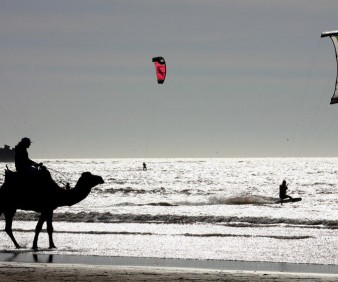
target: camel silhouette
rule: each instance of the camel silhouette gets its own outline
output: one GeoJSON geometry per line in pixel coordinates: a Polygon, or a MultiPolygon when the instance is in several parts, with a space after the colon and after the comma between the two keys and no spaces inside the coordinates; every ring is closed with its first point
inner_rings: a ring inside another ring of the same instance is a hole
{"type": "Polygon", "coordinates": [[[19,177],[16,172],[6,169],[5,172],[5,180],[0,189],[0,216],[4,213],[5,219],[5,230],[13,242],[16,248],[20,248],[12,232],[12,222],[17,209],[34,211],[40,213],[40,217],[36,226],[32,249],[38,249],[38,237],[43,225],[46,220],[47,224],[47,231],[49,239],[49,248],[56,248],[53,241],[53,227],[52,223],[53,217],[53,211],[57,208],[63,206],[71,206],[81,201],[87,197],[93,187],[104,182],[101,176],[94,175],[89,172],[83,172],[73,189],[67,190],[60,187],[51,177],[47,169],[38,178],[35,176],[26,178],[19,177]]]}

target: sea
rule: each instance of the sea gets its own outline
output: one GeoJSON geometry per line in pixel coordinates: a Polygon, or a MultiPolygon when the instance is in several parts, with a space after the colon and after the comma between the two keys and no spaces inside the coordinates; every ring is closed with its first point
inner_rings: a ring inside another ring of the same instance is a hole
{"type": "MultiPolygon", "coordinates": [[[[41,253],[60,255],[174,259],[262,262],[276,262],[333,265],[338,265],[338,158],[216,158],[188,159],[151,158],[147,159],[56,159],[40,160],[50,171],[54,180],[63,188],[68,182],[72,188],[82,173],[87,171],[103,177],[105,183],[94,187],[88,197],[74,206],[57,208],[54,213],[54,242],[58,249],[48,250],[48,237],[45,229],[41,232],[38,243],[41,253]],[[289,196],[303,198],[300,202],[280,204],[276,203],[279,199],[279,186],[285,179],[287,183],[289,196]],[[142,162],[147,163],[147,170],[143,170],[142,162]]],[[[14,235],[24,250],[31,250],[38,214],[28,211],[17,211],[13,224],[14,235]]],[[[4,231],[5,224],[3,214],[0,218],[0,250],[10,252],[15,250],[13,243],[4,231]]],[[[0,185],[4,180],[4,174],[0,173],[0,185]]],[[[9,168],[15,169],[13,163],[8,163],[9,168]]],[[[6,162],[0,164],[5,169],[6,162]]]]}

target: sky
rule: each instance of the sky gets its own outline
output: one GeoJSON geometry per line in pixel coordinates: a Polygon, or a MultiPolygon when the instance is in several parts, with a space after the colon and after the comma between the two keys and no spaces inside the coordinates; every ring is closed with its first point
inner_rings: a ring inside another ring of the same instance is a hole
{"type": "Polygon", "coordinates": [[[338,0],[285,0],[281,1],[259,0],[244,1],[240,0],[140,0],[136,1],[92,0],[0,0],[0,145],[15,146],[22,137],[29,137],[33,142],[29,152],[31,158],[194,158],[213,157],[217,158],[250,157],[338,157],[338,106],[329,105],[334,89],[337,67],[333,45],[329,38],[319,38],[322,31],[338,30],[338,0]],[[152,60],[156,56],[163,56],[167,63],[167,78],[163,85],[158,85],[152,60]]]}

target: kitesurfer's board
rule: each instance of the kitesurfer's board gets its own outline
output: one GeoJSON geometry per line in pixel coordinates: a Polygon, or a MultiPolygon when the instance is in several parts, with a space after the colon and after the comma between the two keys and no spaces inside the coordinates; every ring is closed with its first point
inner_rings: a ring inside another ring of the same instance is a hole
{"type": "Polygon", "coordinates": [[[294,198],[292,199],[286,199],[281,202],[282,201],[278,201],[274,203],[289,203],[298,202],[302,200],[302,198],[294,198]]]}

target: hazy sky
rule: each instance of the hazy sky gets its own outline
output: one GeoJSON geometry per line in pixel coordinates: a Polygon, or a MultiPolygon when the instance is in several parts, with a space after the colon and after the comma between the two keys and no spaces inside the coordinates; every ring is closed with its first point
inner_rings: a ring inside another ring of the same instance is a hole
{"type": "Polygon", "coordinates": [[[113,157],[242,157],[338,156],[338,105],[329,106],[336,77],[336,65],[333,44],[329,38],[320,38],[321,31],[338,29],[337,13],[338,1],[318,0],[249,1],[177,0],[102,1],[98,0],[0,0],[0,145],[7,144],[13,146],[25,135],[34,141],[29,153],[32,158],[113,157]],[[151,60],[153,56],[163,56],[167,62],[167,79],[163,85],[157,85],[154,66],[151,60]]]}

